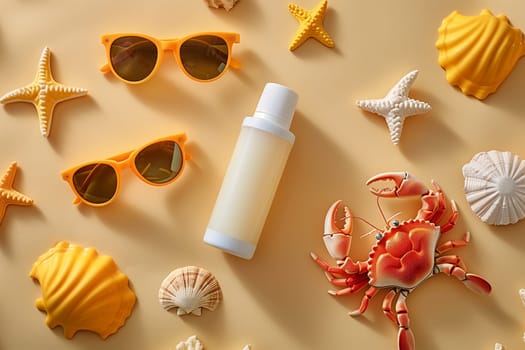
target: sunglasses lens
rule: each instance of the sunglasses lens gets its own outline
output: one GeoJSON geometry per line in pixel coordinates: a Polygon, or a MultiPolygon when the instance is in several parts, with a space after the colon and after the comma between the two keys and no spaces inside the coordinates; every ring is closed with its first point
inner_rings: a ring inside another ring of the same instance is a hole
{"type": "Polygon", "coordinates": [[[228,46],[224,39],[211,35],[204,35],[193,37],[185,41],[180,48],[180,56],[182,64],[186,71],[192,76],[200,80],[209,80],[215,78],[221,74],[227,66],[229,53],[228,46]]]}
{"type": "Polygon", "coordinates": [[[77,192],[82,198],[91,203],[98,204],[107,202],[115,195],[117,188],[117,175],[115,171],[110,165],[95,163],[82,167],[75,172],[73,176],[73,183],[77,192]]]}
{"type": "Polygon", "coordinates": [[[176,177],[179,173],[183,164],[183,157],[182,152],[178,144],[172,141],[163,141],[148,146],[138,153],[135,159],[135,166],[137,170],[143,177],[143,178],[152,183],[161,184],[168,182],[176,177]]]}
{"type": "Polygon", "coordinates": [[[151,74],[157,62],[158,52],[156,45],[149,40],[141,37],[133,36],[127,36],[116,39],[112,44],[110,50],[110,54],[111,64],[115,72],[123,79],[134,82],[143,80],[151,74]]]}

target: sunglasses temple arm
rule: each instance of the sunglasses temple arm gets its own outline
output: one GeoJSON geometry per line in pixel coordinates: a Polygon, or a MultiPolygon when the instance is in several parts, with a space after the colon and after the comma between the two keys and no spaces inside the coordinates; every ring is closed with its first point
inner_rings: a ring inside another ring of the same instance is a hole
{"type": "Polygon", "coordinates": [[[111,71],[110,67],[108,63],[105,64],[99,68],[100,71],[104,73],[107,73],[111,71]]]}
{"type": "Polygon", "coordinates": [[[74,205],[79,205],[77,204],[81,203],[81,199],[77,196],[76,196],[72,203],[74,205]]]}
{"type": "Polygon", "coordinates": [[[240,69],[242,66],[241,62],[236,59],[233,57],[232,57],[230,62],[230,66],[235,69],[240,69]]]}

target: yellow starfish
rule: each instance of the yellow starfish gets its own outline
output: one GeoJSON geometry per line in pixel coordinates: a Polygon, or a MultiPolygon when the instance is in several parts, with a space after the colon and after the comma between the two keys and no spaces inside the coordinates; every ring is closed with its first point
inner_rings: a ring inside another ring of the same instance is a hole
{"type": "Polygon", "coordinates": [[[44,137],[48,137],[51,127],[53,110],[56,104],[63,101],[82,96],[87,95],[87,90],[80,88],[68,87],[58,83],[52,77],[50,66],[50,52],[49,48],[45,47],[41,55],[37,73],[34,81],[30,84],[12,91],[0,97],[0,102],[4,104],[15,102],[28,102],[34,104],[37,110],[39,119],[41,132],[44,137]]]}
{"type": "Polygon", "coordinates": [[[299,21],[300,25],[288,49],[292,51],[296,49],[305,42],[308,38],[312,37],[328,47],[334,47],[335,43],[323,27],[323,22],[327,7],[327,0],[321,0],[319,4],[312,10],[308,11],[295,4],[289,4],[288,8],[291,14],[299,21]]]}
{"type": "Polygon", "coordinates": [[[0,180],[0,224],[4,217],[7,206],[12,204],[19,205],[28,206],[33,204],[33,200],[27,196],[13,189],[13,184],[16,173],[17,167],[17,162],[12,162],[5,173],[0,180]]]}

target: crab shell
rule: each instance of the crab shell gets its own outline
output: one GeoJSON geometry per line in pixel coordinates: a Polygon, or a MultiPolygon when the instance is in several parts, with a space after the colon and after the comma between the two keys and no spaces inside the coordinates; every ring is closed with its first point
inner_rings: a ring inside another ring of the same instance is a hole
{"type": "Polygon", "coordinates": [[[435,257],[435,250],[440,234],[440,228],[429,221],[419,220],[408,220],[410,221],[401,222],[399,226],[394,226],[384,232],[383,236],[376,244],[370,253],[368,262],[369,270],[370,285],[380,288],[391,287],[396,287],[404,289],[411,290],[433,274],[434,261],[435,257]]]}

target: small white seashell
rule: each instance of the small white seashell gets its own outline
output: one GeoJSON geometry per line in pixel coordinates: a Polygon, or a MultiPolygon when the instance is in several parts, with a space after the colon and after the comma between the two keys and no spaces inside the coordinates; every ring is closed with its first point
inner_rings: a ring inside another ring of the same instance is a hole
{"type": "Polygon", "coordinates": [[[504,350],[504,348],[502,344],[498,343],[496,343],[495,346],[495,348],[493,349],[498,350],[504,350]]]}
{"type": "Polygon", "coordinates": [[[525,289],[520,289],[518,292],[521,300],[524,306],[525,306],[525,289]]]}
{"type": "MultiPolygon", "coordinates": [[[[518,292],[520,296],[521,301],[523,304],[524,307],[525,305],[525,289],[521,288],[518,292]]],[[[523,333],[523,340],[525,343],[525,333],[523,333]]]]}
{"type": "Polygon", "coordinates": [[[525,162],[510,152],[503,152],[493,150],[486,152],[481,152],[475,155],[470,162],[463,166],[463,174],[465,178],[464,187],[466,198],[475,214],[485,223],[496,225],[503,225],[512,224],[525,217],[525,162]]]}
{"type": "MultiPolygon", "coordinates": [[[[186,341],[182,341],[177,344],[176,346],[176,350],[204,350],[204,346],[197,337],[196,335],[191,335],[186,341]]],[[[242,350],[251,350],[251,345],[249,344],[244,346],[242,350]]]]}
{"type": "Polygon", "coordinates": [[[176,346],[176,350],[202,350],[205,348],[204,347],[198,338],[194,335],[191,335],[186,341],[182,341],[177,344],[176,346]]]}
{"type": "Polygon", "coordinates": [[[230,11],[233,7],[238,1],[239,0],[207,0],[208,5],[209,7],[218,8],[222,7],[226,9],[228,11],[230,11]]]}
{"type": "Polygon", "coordinates": [[[176,307],[178,315],[192,314],[200,316],[203,308],[214,311],[222,299],[222,292],[219,284],[216,278],[208,271],[202,268],[194,266],[187,266],[173,270],[162,282],[158,295],[160,304],[164,309],[169,310],[176,307]]]}

